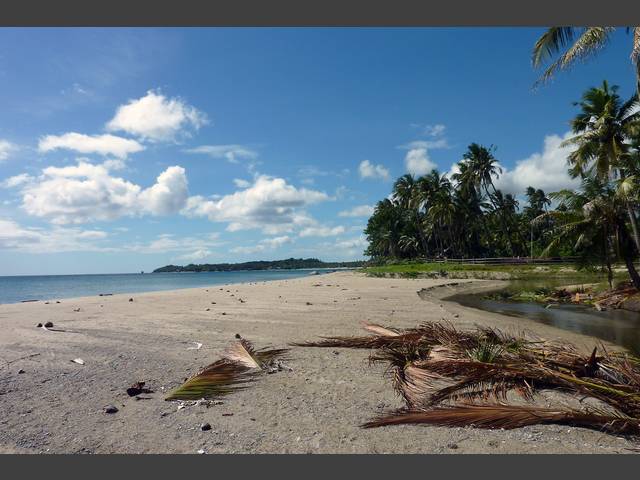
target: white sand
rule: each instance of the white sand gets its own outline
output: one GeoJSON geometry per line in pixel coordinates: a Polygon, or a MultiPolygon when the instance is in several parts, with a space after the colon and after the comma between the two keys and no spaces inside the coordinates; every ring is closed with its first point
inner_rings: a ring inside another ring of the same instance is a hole
{"type": "MultiPolygon", "coordinates": [[[[402,406],[380,366],[370,367],[367,362],[368,351],[340,349],[292,348],[289,363],[294,371],[265,375],[253,387],[225,398],[222,404],[188,406],[178,411],[176,403],[163,401],[164,393],[207,364],[215,360],[238,332],[257,346],[286,346],[288,342],[313,339],[321,335],[360,335],[359,321],[367,320],[406,328],[427,320],[449,319],[461,327],[482,324],[514,332],[527,329],[547,338],[560,338],[589,348],[595,340],[529,321],[486,313],[446,302],[420,300],[416,291],[448,281],[366,278],[362,274],[343,272],[291,280],[106,297],[89,297],[46,304],[42,302],[0,306],[0,452],[90,452],[99,453],[194,452],[281,453],[421,452],[444,453],[481,452],[613,453],[637,446],[625,439],[584,429],[555,426],[538,426],[509,431],[410,426],[362,430],[359,425],[385,410],[402,406]],[[124,390],[140,379],[156,392],[143,401],[128,397],[124,390]],[[47,321],[68,332],[47,332],[34,326],[47,321]],[[105,414],[103,408],[110,403],[120,409],[116,414],[105,414]],[[204,344],[200,350],[189,349],[192,341],[204,344]],[[209,422],[213,430],[202,432],[199,425],[209,422]],[[86,362],[83,367],[70,361],[80,357],[86,362]]],[[[484,283],[460,280],[465,290],[484,283]]],[[[453,290],[446,287],[432,291],[440,296],[453,290]]]]}

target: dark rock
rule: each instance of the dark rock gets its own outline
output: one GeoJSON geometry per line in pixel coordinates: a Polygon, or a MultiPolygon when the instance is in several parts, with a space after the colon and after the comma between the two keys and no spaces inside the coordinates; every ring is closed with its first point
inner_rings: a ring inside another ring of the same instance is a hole
{"type": "Polygon", "coordinates": [[[135,300],[133,298],[128,298],[130,299],[127,301],[132,302],[135,300]]]}
{"type": "Polygon", "coordinates": [[[113,414],[118,412],[118,408],[113,405],[109,405],[104,408],[104,412],[108,414],[113,414]]]}
{"type": "Polygon", "coordinates": [[[26,372],[22,369],[20,369],[16,372],[19,374],[23,374],[26,372]]]}
{"type": "Polygon", "coordinates": [[[238,333],[236,333],[235,336],[236,339],[240,339],[242,338],[240,334],[238,333]]]}
{"type": "Polygon", "coordinates": [[[40,328],[44,325],[42,323],[38,323],[36,326],[38,328],[40,328]]]}
{"type": "Polygon", "coordinates": [[[458,449],[458,445],[454,443],[449,443],[448,445],[447,443],[447,448],[452,449],[458,449]]]}
{"type": "Polygon", "coordinates": [[[49,321],[44,324],[44,327],[49,328],[55,327],[54,326],[53,322],[49,321]]]}
{"type": "Polygon", "coordinates": [[[212,427],[211,426],[209,423],[203,423],[200,427],[201,430],[203,431],[207,431],[211,430],[212,427]]]}
{"type": "Polygon", "coordinates": [[[134,384],[126,390],[127,394],[131,397],[137,396],[138,395],[142,393],[153,393],[153,391],[149,389],[144,387],[145,386],[145,382],[143,381],[139,381],[134,384]]]}

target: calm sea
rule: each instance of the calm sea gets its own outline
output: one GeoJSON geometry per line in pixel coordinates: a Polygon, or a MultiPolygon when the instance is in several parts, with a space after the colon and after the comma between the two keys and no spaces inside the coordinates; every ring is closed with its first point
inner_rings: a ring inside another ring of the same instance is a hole
{"type": "MultiPolygon", "coordinates": [[[[124,274],[21,276],[0,276],[0,303],[15,303],[27,300],[50,300],[103,294],[132,293],[190,288],[213,285],[279,280],[308,276],[312,270],[275,270],[253,271],[220,272],[180,273],[124,274]]],[[[325,273],[332,270],[319,269],[317,273],[325,273]]]]}

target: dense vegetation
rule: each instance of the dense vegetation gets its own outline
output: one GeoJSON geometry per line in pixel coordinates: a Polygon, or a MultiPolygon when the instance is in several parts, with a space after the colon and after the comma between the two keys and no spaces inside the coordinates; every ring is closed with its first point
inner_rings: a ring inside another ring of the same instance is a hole
{"type": "Polygon", "coordinates": [[[640,189],[640,117],[637,95],[624,102],[617,92],[617,88],[604,82],[602,86],[589,89],[576,104],[579,110],[571,124],[573,136],[563,143],[574,148],[566,160],[570,175],[581,180],[579,189],[548,193],[531,185],[525,192],[522,204],[514,195],[502,192],[495,184],[502,173],[494,148],[472,143],[458,164],[458,172],[449,177],[435,170],[424,176],[417,178],[407,174],[396,180],[390,197],[378,202],[365,230],[370,245],[365,253],[375,259],[460,258],[530,256],[576,256],[582,265],[603,265],[613,280],[613,263],[620,262],[624,264],[634,285],[640,288],[640,278],[634,265],[640,251],[637,223],[640,189]]]}
{"type": "Polygon", "coordinates": [[[324,262],[318,259],[312,258],[302,259],[288,258],[290,259],[271,261],[255,261],[232,264],[227,263],[219,264],[191,264],[184,266],[168,265],[154,270],[153,273],[174,272],[195,272],[228,271],[262,270],[283,269],[331,268],[353,268],[362,266],[364,262],[324,262]]]}

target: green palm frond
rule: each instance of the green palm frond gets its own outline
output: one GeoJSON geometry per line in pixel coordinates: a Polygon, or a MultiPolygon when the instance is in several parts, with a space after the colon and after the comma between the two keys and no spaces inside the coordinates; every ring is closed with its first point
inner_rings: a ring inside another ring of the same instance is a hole
{"type": "MultiPolygon", "coordinates": [[[[614,27],[590,27],[585,29],[579,37],[575,41],[560,57],[547,68],[536,84],[545,82],[552,78],[558,71],[566,69],[578,62],[585,59],[594,54],[608,42],[610,34],[614,31],[614,27]]],[[[546,51],[552,53],[559,51],[568,42],[557,43],[556,49],[551,49],[551,40],[542,43],[550,45],[546,51]]]]}

